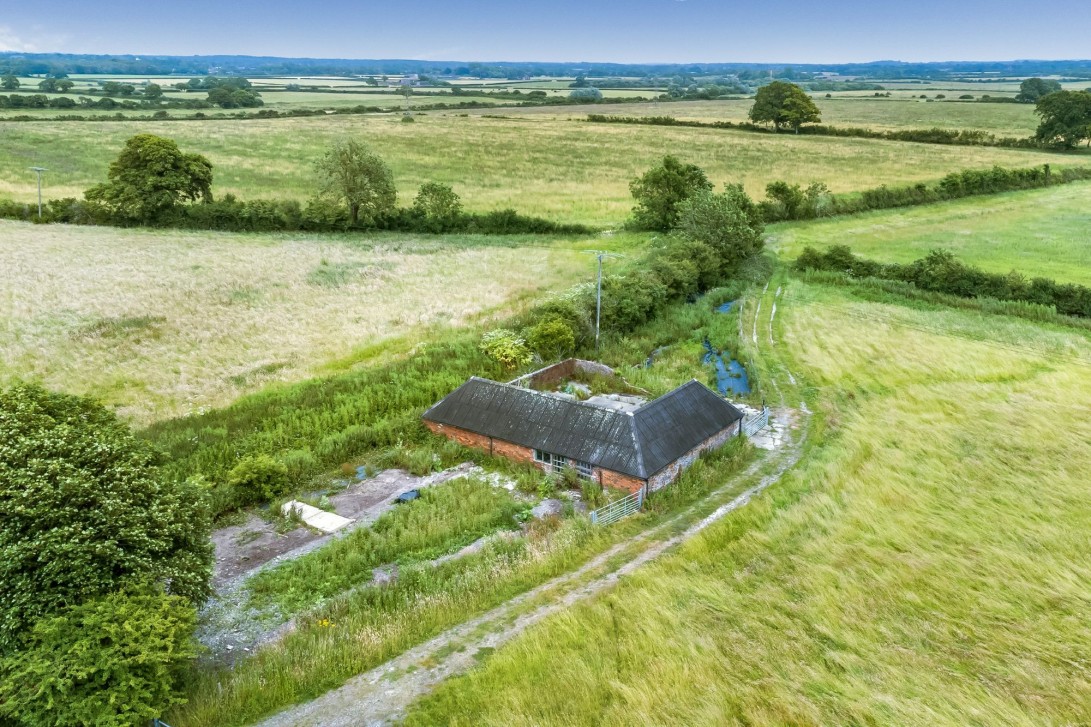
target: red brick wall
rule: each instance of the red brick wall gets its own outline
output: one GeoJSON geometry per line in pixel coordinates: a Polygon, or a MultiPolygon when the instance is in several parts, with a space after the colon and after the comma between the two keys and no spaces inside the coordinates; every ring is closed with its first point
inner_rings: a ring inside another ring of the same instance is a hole
{"type": "Polygon", "coordinates": [[[644,487],[645,481],[641,479],[616,472],[599,468],[595,468],[593,471],[594,478],[599,481],[605,486],[625,490],[632,493],[644,487]]]}
{"type": "Polygon", "coordinates": [[[501,456],[518,461],[534,462],[533,449],[489,437],[457,427],[425,420],[426,426],[434,433],[448,438],[468,447],[476,448],[497,456],[501,456]]]}
{"type": "MultiPolygon", "coordinates": [[[[453,426],[425,420],[425,424],[433,433],[447,437],[465,446],[479,449],[497,456],[505,457],[512,460],[532,463],[544,470],[544,465],[534,461],[534,449],[501,440],[492,438],[453,426]]],[[[626,490],[631,493],[641,489],[645,484],[644,480],[601,468],[593,468],[594,479],[609,487],[626,490]]]]}
{"type": "Polygon", "coordinates": [[[426,426],[433,432],[458,442],[464,446],[482,449],[489,452],[490,444],[490,438],[473,432],[456,427],[442,424],[430,421],[425,421],[426,426]]]}
{"type": "MultiPolygon", "coordinates": [[[[517,461],[530,462],[534,463],[534,455],[533,449],[511,443],[501,440],[493,439],[493,454],[497,456],[502,456],[517,461]]],[[[542,467],[541,463],[535,463],[540,467],[542,467]]]]}

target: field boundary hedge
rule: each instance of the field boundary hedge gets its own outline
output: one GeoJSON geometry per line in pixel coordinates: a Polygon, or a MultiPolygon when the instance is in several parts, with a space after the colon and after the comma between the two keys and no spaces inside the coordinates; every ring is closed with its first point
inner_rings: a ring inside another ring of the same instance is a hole
{"type": "MultiPolygon", "coordinates": [[[[1041,144],[1032,138],[1000,137],[981,130],[955,130],[938,128],[877,131],[862,127],[839,127],[820,124],[800,127],[798,135],[811,135],[858,138],[949,145],[984,146],[1016,148],[1050,149],[1054,147],[1041,144]]],[[[749,122],[682,120],[668,116],[632,117],[597,114],[589,114],[586,120],[591,123],[607,123],[723,129],[768,134],[778,133],[773,129],[749,122]]]]}
{"type": "Polygon", "coordinates": [[[482,213],[466,212],[442,219],[429,218],[410,208],[400,208],[375,220],[351,224],[346,210],[327,205],[302,204],[294,200],[238,200],[231,194],[219,200],[178,206],[157,220],[140,224],[114,218],[96,206],[75,198],[50,200],[43,205],[42,218],[38,217],[37,204],[0,200],[0,218],[45,224],[56,223],[122,227],[140,227],[238,232],[315,232],[324,233],[389,231],[433,234],[452,233],[494,235],[530,234],[575,235],[592,234],[595,230],[585,225],[555,222],[547,219],[523,215],[510,208],[482,213]]]}
{"type": "Polygon", "coordinates": [[[820,271],[836,273],[855,279],[875,279],[895,282],[926,292],[967,299],[987,299],[1030,306],[1056,314],[1084,319],[1091,319],[1091,288],[1079,284],[1061,283],[1049,278],[1040,277],[1030,278],[1015,270],[1006,274],[990,273],[956,259],[950,251],[934,250],[925,257],[907,264],[878,262],[855,255],[848,246],[832,246],[824,252],[806,246],[793,265],[799,271],[820,271]]]}

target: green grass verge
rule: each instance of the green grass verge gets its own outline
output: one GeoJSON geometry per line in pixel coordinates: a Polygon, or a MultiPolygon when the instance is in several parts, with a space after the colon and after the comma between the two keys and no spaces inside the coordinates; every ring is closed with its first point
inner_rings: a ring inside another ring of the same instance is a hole
{"type": "Polygon", "coordinates": [[[822,250],[833,245],[848,245],[856,254],[879,261],[904,263],[920,258],[936,247],[949,250],[961,259],[991,272],[1006,273],[1014,269],[1027,275],[1053,278],[1059,281],[1091,285],[1091,248],[1087,244],[1087,231],[1091,226],[1091,208],[1087,203],[1091,182],[1077,182],[1063,186],[954,201],[917,208],[899,209],[803,223],[785,223],[770,227],[771,247],[785,257],[794,258],[808,245],[822,250]]]}
{"type": "Polygon", "coordinates": [[[409,715],[407,725],[848,724],[1082,724],[1091,707],[1087,665],[1091,632],[1085,618],[1091,574],[1083,536],[1091,522],[1084,475],[1091,463],[1090,343],[1085,332],[1040,327],[1023,320],[912,303],[908,306],[855,300],[841,289],[791,281],[779,299],[775,339],[789,350],[782,361],[804,384],[816,427],[805,463],[780,484],[665,559],[634,574],[610,593],[558,615],[488,657],[480,669],[444,684],[409,715]]]}

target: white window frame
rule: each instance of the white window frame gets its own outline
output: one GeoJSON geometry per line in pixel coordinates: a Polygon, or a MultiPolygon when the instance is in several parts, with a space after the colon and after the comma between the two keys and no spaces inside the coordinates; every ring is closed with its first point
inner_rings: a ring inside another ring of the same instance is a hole
{"type": "Polygon", "coordinates": [[[593,467],[590,463],[578,460],[572,460],[573,465],[581,477],[589,479],[593,479],[593,467]]]}

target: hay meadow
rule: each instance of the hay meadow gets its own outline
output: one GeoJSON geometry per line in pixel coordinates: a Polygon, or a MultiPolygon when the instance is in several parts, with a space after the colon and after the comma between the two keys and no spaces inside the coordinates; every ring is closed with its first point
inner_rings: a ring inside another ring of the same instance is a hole
{"type": "Polygon", "coordinates": [[[742,182],[752,195],[762,196],[766,183],[779,180],[802,184],[824,181],[833,192],[850,192],[879,186],[930,182],[959,169],[1091,163],[1091,157],[1027,150],[883,142],[878,140],[763,134],[697,129],[591,124],[579,120],[547,117],[419,116],[413,124],[400,123],[398,116],[362,116],[253,120],[27,123],[3,125],[4,144],[0,146],[0,196],[27,202],[35,200],[34,175],[25,168],[35,165],[47,167],[44,195],[51,198],[80,197],[86,188],[101,181],[127,138],[142,131],[172,137],[186,151],[205,154],[214,165],[214,192],[248,198],[308,199],[315,191],[313,163],[331,141],[346,136],[366,141],[381,154],[393,170],[403,202],[408,202],[422,182],[435,181],[452,185],[470,211],[507,208],[560,221],[612,227],[624,222],[632,205],[628,183],[667,153],[702,166],[714,183],[742,182]]]}
{"type": "MultiPolygon", "coordinates": [[[[5,383],[17,377],[34,379],[51,388],[96,396],[139,424],[227,404],[246,392],[320,373],[328,363],[381,343],[408,336],[417,340],[429,328],[465,325],[527,302],[543,291],[591,278],[593,260],[581,252],[579,241],[517,240],[456,237],[258,235],[33,225],[0,221],[0,320],[0,375],[5,383]]],[[[625,244],[621,235],[612,242],[620,248],[625,244]]]]}
{"type": "Polygon", "coordinates": [[[798,393],[817,414],[816,446],[784,484],[663,560],[636,573],[607,594],[544,622],[496,653],[477,670],[443,685],[408,716],[407,725],[850,724],[950,725],[981,724],[1080,724],[1091,709],[1087,611],[1091,568],[1084,556],[1090,516],[1084,473],[1090,465],[1091,345],[1085,334],[996,316],[858,300],[849,293],[794,281],[787,283],[774,327],[777,352],[767,359],[802,382],[798,393]]]}

